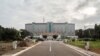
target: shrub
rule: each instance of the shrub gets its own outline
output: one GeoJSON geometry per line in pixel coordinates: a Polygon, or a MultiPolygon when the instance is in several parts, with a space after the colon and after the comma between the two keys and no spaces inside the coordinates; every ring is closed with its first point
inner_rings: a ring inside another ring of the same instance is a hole
{"type": "Polygon", "coordinates": [[[23,47],[28,46],[27,42],[24,41],[20,41],[18,44],[19,47],[23,47]]]}

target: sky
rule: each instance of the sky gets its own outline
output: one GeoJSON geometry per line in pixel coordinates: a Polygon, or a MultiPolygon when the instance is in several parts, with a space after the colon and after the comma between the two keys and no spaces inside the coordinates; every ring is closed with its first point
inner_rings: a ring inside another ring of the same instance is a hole
{"type": "Polygon", "coordinates": [[[43,22],[43,17],[45,20],[45,22],[63,22],[74,23],[75,25],[75,29],[82,29],[80,28],[84,29],[84,26],[87,26],[88,29],[88,27],[90,28],[94,28],[92,27],[96,24],[100,24],[100,0],[0,0],[0,25],[2,25],[4,27],[13,27],[17,29],[23,29],[25,28],[25,24],[27,23],[38,22],[36,23],[41,22],[43,22]]]}

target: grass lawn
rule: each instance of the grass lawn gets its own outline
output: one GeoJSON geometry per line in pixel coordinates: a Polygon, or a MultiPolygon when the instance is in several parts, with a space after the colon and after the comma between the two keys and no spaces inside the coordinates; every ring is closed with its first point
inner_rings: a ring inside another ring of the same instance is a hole
{"type": "MultiPolygon", "coordinates": [[[[90,43],[90,51],[93,51],[97,53],[100,53],[100,40],[96,40],[98,41],[89,41],[90,43]]],[[[81,41],[77,40],[78,41],[75,41],[71,42],[73,41],[68,42],[69,44],[80,47],[84,49],[85,43],[85,41],[81,41]]]]}
{"type": "MultiPolygon", "coordinates": [[[[80,41],[76,40],[78,41],[73,41],[72,43],[72,41],[68,43],[79,47],[80,47],[84,48],[85,42],[86,41],[80,41]]],[[[100,40],[98,41],[89,41],[90,43],[90,48],[100,48],[100,40]]]]}
{"type": "Polygon", "coordinates": [[[90,41],[90,47],[93,48],[100,48],[100,40],[98,41],[90,41]]]}
{"type": "Polygon", "coordinates": [[[84,43],[86,42],[82,41],[72,41],[74,42],[71,41],[67,43],[70,43],[68,44],[74,45],[79,47],[84,48],[84,43]]]}

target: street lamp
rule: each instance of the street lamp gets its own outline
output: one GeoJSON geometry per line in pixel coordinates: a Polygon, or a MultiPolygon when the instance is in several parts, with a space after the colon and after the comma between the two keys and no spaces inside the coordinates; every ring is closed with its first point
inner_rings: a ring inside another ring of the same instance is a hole
{"type": "Polygon", "coordinates": [[[21,33],[22,31],[20,29],[19,34],[20,38],[21,37],[21,33]]]}
{"type": "MultiPolygon", "coordinates": [[[[88,30],[89,36],[92,38],[90,30],[88,30]]],[[[88,24],[87,26],[84,26],[84,31],[87,27],[88,26],[89,26],[88,24]]]]}

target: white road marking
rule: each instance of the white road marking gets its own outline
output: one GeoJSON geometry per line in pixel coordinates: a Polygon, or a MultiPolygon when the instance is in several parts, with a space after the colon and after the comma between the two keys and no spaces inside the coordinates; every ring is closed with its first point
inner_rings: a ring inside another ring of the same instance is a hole
{"type": "Polygon", "coordinates": [[[49,50],[51,53],[52,50],[51,45],[51,41],[50,44],[49,50]]]}
{"type": "Polygon", "coordinates": [[[12,55],[10,56],[17,56],[23,53],[36,46],[42,43],[40,42],[36,44],[23,50],[12,55]]]}
{"type": "Polygon", "coordinates": [[[83,54],[87,56],[92,56],[88,54],[79,50],[72,47],[73,46],[68,46],[67,44],[61,43],[59,44],[62,44],[78,52],[76,52],[76,53],[82,56],[83,56],[83,54]]]}

